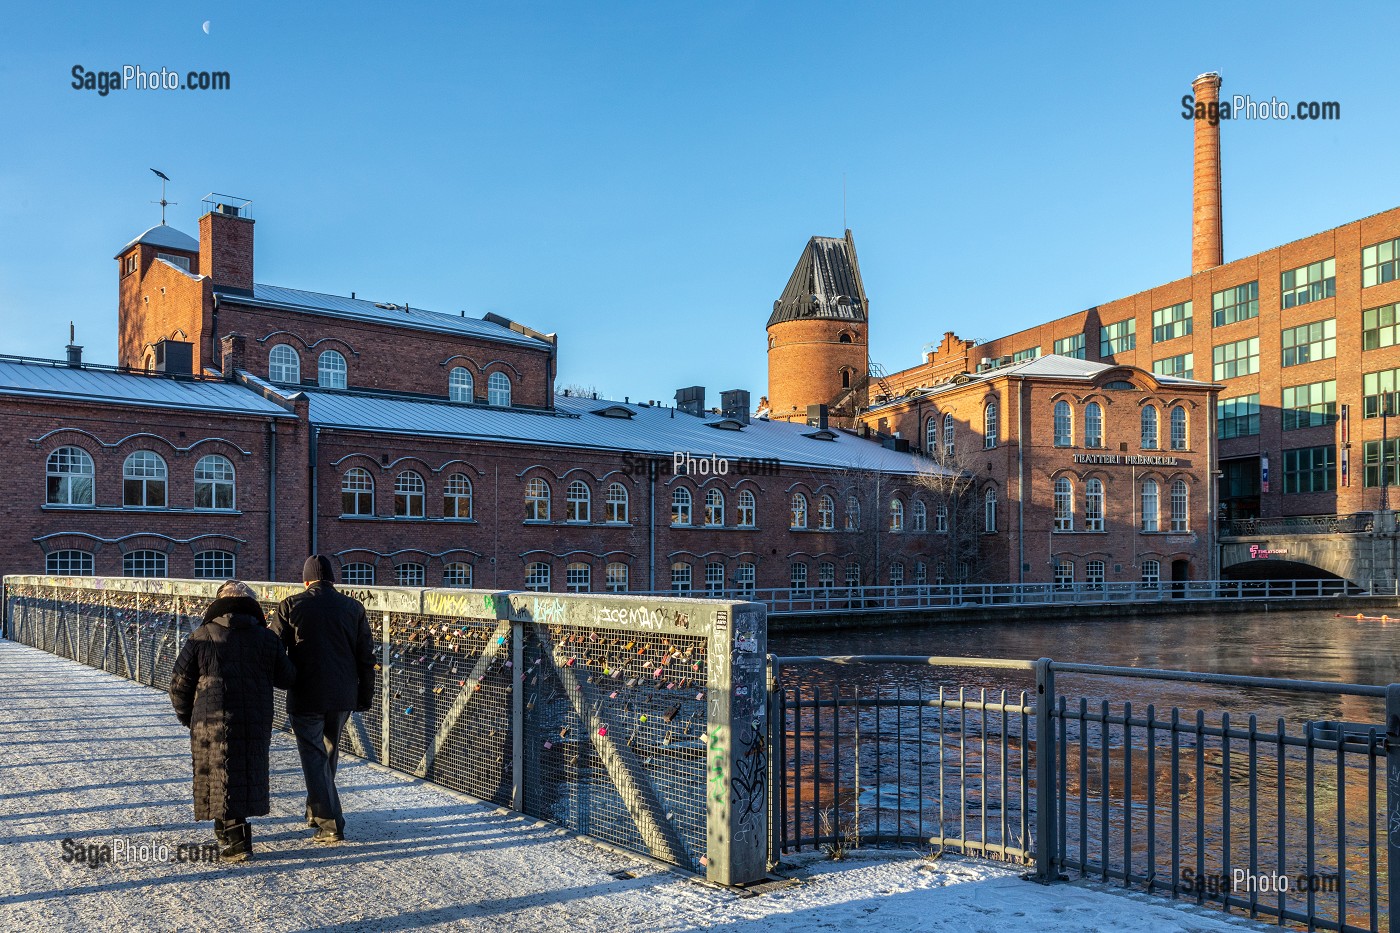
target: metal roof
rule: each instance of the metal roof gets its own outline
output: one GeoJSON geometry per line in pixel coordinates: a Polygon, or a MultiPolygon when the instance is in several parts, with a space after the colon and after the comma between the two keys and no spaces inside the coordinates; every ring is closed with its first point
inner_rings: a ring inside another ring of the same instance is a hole
{"type": "Polygon", "coordinates": [[[139,243],[197,253],[199,252],[199,243],[196,239],[166,224],[162,223],[148,229],[130,241],[121,248],[114,258],[119,257],[133,246],[139,243]]]}
{"type": "Polygon", "coordinates": [[[291,418],[295,415],[245,387],[223,381],[183,379],[74,367],[59,362],[45,363],[0,359],[0,395],[130,406],[185,409],[210,413],[228,413],[291,418]]]}
{"type": "Polygon", "coordinates": [[[386,433],[612,451],[670,459],[675,452],[732,459],[778,458],[784,470],[788,466],[870,470],[907,474],[933,469],[926,461],[844,432],[836,432],[838,440],[824,441],[803,436],[815,430],[807,425],[755,420],[739,431],[709,427],[724,418],[716,413],[699,418],[670,408],[627,404],[611,400],[556,397],[557,413],[540,413],[476,405],[302,389],[310,402],[310,421],[317,426],[386,433]],[[612,407],[623,407],[635,413],[631,418],[601,416],[592,413],[612,407]]]}
{"type": "Polygon", "coordinates": [[[369,321],[435,332],[471,336],[496,342],[549,350],[549,343],[482,319],[437,313],[400,304],[396,305],[264,284],[254,284],[251,297],[246,290],[215,288],[213,293],[228,301],[339,318],[369,321]]]}
{"type": "Polygon", "coordinates": [[[807,244],[781,297],[776,301],[767,326],[786,321],[821,319],[866,322],[867,303],[851,233],[847,231],[845,238],[812,237],[807,244]]]}

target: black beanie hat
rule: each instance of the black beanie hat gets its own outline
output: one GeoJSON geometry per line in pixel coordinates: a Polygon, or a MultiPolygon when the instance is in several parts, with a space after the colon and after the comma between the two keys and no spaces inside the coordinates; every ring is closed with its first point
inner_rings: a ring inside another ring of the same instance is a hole
{"type": "Polygon", "coordinates": [[[329,559],[321,555],[312,555],[306,559],[303,567],[302,582],[307,583],[324,581],[334,583],[335,577],[333,569],[329,559]]]}

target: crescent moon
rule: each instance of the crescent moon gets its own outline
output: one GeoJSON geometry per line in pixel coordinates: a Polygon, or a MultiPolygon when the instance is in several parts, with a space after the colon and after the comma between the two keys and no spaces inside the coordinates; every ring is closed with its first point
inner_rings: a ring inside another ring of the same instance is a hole
{"type": "Polygon", "coordinates": [[[204,21],[202,25],[203,32],[207,35],[210,34],[210,21],[204,21]]]}

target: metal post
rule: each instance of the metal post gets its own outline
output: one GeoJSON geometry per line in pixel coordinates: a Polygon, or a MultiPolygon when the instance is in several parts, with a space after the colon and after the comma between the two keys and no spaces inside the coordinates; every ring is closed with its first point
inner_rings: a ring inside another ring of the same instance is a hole
{"type": "Polygon", "coordinates": [[[511,704],[512,740],[512,808],[520,812],[524,812],[524,780],[525,696],[524,623],[516,620],[512,625],[511,704]]]}
{"type": "Polygon", "coordinates": [[[780,770],[780,750],[786,738],[785,724],[780,703],[780,670],[775,655],[767,654],[767,686],[768,692],[767,715],[767,733],[769,745],[769,767],[768,830],[769,840],[767,865],[770,871],[776,868],[781,856],[781,796],[784,791],[784,775],[780,770]]]}
{"type": "MultiPolygon", "coordinates": [[[[1386,774],[1387,842],[1387,885],[1389,904],[1394,905],[1400,904],[1400,684],[1389,684],[1386,689],[1386,774]]],[[[1400,930],[1400,918],[1393,906],[1389,916],[1389,929],[1393,931],[1400,930]]]]}
{"type": "Polygon", "coordinates": [[[380,658],[381,720],[381,753],[380,761],[384,764],[392,767],[392,760],[390,756],[390,730],[392,694],[389,681],[391,653],[390,618],[388,611],[382,613],[380,658]]]}
{"type": "Polygon", "coordinates": [[[1036,818],[1037,834],[1035,850],[1035,879],[1041,883],[1049,884],[1058,879],[1057,855],[1058,851],[1057,830],[1055,775],[1056,748],[1052,718],[1055,699],[1053,672],[1050,659],[1043,658],[1035,662],[1036,698],[1036,818]]]}

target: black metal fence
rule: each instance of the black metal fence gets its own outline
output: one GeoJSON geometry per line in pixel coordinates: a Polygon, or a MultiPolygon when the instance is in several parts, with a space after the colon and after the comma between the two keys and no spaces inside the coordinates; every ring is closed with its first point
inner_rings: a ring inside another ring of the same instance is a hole
{"type": "Polygon", "coordinates": [[[1084,877],[1314,929],[1388,930],[1391,891],[1390,830],[1400,846],[1400,764],[1392,759],[1400,723],[1400,688],[1027,661],[872,656],[825,658],[769,658],[774,746],[773,854],[816,847],[835,853],[860,845],[912,845],[1032,864],[1037,878],[1084,877]]]}

